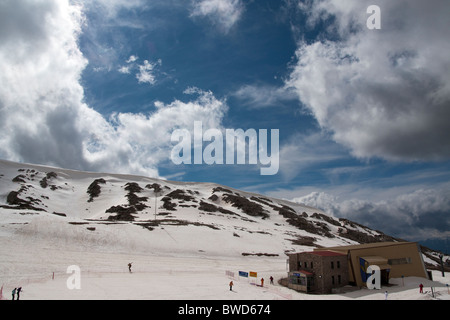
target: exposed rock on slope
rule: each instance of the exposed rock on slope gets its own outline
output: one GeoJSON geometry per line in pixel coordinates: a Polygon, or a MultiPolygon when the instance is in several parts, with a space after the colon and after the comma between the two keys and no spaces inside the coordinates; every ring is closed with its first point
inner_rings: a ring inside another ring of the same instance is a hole
{"type": "MultiPolygon", "coordinates": [[[[31,216],[51,217],[57,223],[65,223],[68,232],[79,232],[82,226],[89,234],[76,237],[84,241],[100,241],[131,229],[129,243],[138,234],[146,250],[183,250],[199,252],[223,252],[228,250],[231,254],[251,256],[280,256],[291,251],[311,250],[311,247],[320,247],[397,240],[394,238],[351,221],[329,216],[317,209],[281,200],[237,190],[214,184],[173,182],[128,175],[90,173],[0,161],[0,223],[19,223],[32,224],[31,216]]],[[[63,232],[58,229],[58,237],[63,232]]],[[[119,241],[125,241],[123,236],[119,241]]]]}

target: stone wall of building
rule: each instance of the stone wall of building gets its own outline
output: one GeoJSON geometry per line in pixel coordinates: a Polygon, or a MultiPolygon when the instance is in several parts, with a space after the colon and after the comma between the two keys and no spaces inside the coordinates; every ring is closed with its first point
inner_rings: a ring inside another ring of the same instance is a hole
{"type": "Polygon", "coordinates": [[[347,285],[349,280],[348,277],[349,272],[347,256],[342,254],[325,251],[323,252],[318,251],[316,252],[311,252],[299,253],[291,255],[289,261],[290,272],[301,271],[305,271],[313,274],[313,284],[310,289],[313,293],[331,293],[332,289],[342,287],[347,285]]]}

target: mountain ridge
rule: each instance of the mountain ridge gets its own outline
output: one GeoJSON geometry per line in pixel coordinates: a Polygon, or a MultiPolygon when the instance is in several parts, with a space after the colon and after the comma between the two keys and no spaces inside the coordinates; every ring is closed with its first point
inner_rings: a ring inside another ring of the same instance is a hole
{"type": "MultiPolygon", "coordinates": [[[[182,182],[157,179],[134,175],[87,172],[40,165],[26,164],[0,160],[0,212],[3,218],[2,225],[20,233],[39,237],[75,239],[74,245],[92,246],[102,242],[107,247],[112,243],[116,244],[109,250],[116,250],[120,241],[120,250],[128,250],[131,244],[132,250],[157,251],[181,251],[195,253],[216,254],[220,252],[235,256],[270,256],[279,257],[297,251],[304,251],[322,247],[385,241],[402,241],[395,238],[346,219],[332,217],[318,209],[284,200],[239,190],[213,183],[182,182]],[[128,236],[119,240],[116,236],[125,232],[128,236]]],[[[422,250],[431,259],[430,263],[436,262],[436,253],[422,250]]]]}

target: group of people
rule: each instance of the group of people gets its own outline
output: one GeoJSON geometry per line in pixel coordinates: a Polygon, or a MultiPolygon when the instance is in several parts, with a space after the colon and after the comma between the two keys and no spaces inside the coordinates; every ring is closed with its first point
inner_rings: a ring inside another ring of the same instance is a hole
{"type": "MultiPolygon", "coordinates": [[[[234,284],[232,280],[229,284],[230,290],[231,292],[232,290],[232,288],[234,284]]],[[[264,287],[264,278],[261,278],[261,287],[264,287]]],[[[273,281],[274,279],[271,275],[270,280],[270,284],[274,285],[272,284],[274,284],[273,281]]]]}
{"type": "Polygon", "coordinates": [[[20,294],[22,291],[22,287],[18,287],[20,288],[14,288],[12,292],[12,300],[20,300],[20,294]],[[15,297],[17,294],[17,299],[15,299],[15,297]]]}

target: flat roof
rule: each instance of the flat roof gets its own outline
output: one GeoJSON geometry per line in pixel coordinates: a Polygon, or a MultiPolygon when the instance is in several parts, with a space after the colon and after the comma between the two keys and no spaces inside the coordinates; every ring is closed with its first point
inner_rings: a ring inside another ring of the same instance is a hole
{"type": "Polygon", "coordinates": [[[345,256],[347,255],[340,252],[338,252],[327,250],[319,250],[321,251],[316,251],[310,252],[310,253],[321,256],[345,256]]]}
{"type": "Polygon", "coordinates": [[[308,254],[312,254],[320,256],[344,256],[348,255],[345,253],[339,252],[341,251],[323,250],[317,249],[317,251],[312,251],[300,252],[288,254],[289,256],[291,255],[308,254]]]}
{"type": "Polygon", "coordinates": [[[360,244],[354,245],[342,246],[330,247],[318,249],[313,249],[316,251],[322,251],[326,250],[326,251],[330,250],[343,251],[362,249],[374,248],[381,247],[394,246],[405,245],[409,245],[416,244],[416,242],[377,242],[375,243],[360,244]]]}

